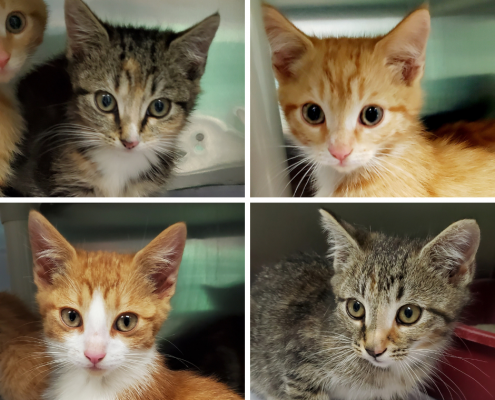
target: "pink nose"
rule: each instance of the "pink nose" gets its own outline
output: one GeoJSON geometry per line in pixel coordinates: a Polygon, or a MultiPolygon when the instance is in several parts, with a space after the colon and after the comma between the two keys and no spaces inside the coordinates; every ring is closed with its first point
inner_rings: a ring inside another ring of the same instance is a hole
{"type": "Polygon", "coordinates": [[[140,142],[138,141],[130,142],[123,140],[121,140],[121,141],[124,146],[125,147],[130,150],[131,149],[135,148],[140,142]]]}
{"type": "Polygon", "coordinates": [[[353,149],[349,147],[337,147],[330,146],[329,149],[330,154],[341,162],[342,162],[352,153],[353,149]]]}
{"type": "Polygon", "coordinates": [[[106,355],[105,353],[101,353],[97,352],[94,353],[89,351],[86,351],[84,354],[88,360],[95,365],[102,361],[106,355]]]}
{"type": "Polygon", "coordinates": [[[10,54],[5,51],[1,49],[0,50],[0,69],[4,69],[9,61],[11,57],[10,54]]]}

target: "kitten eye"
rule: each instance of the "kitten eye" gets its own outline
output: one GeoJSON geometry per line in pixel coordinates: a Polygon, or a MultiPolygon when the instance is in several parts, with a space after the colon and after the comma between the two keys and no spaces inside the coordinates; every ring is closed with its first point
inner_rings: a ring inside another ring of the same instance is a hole
{"type": "Polygon", "coordinates": [[[383,118],[383,110],[380,106],[368,106],[364,107],[362,111],[361,110],[360,121],[361,123],[366,126],[374,126],[378,124],[383,118]]]}
{"type": "Polygon", "coordinates": [[[82,318],[78,312],[72,309],[65,309],[61,311],[61,316],[63,321],[68,327],[75,328],[81,326],[82,322],[82,318]]]}
{"type": "Polygon", "coordinates": [[[355,299],[349,299],[347,302],[347,311],[349,315],[350,316],[354,319],[361,319],[363,318],[365,314],[365,310],[364,305],[355,299]]]}
{"type": "Polygon", "coordinates": [[[404,306],[400,308],[397,314],[397,319],[398,323],[405,325],[409,325],[413,324],[418,321],[421,316],[422,312],[420,307],[413,305],[409,304],[404,306]]]}
{"type": "Polygon", "coordinates": [[[134,314],[128,313],[126,313],[121,315],[117,318],[115,326],[117,330],[121,331],[122,332],[128,332],[132,330],[136,326],[138,321],[138,317],[134,314]]]}
{"type": "Polygon", "coordinates": [[[12,12],[7,16],[6,23],[6,27],[7,31],[8,31],[15,34],[21,33],[24,29],[26,25],[26,21],[25,17],[22,13],[18,12],[12,12]]]}
{"type": "Polygon", "coordinates": [[[169,114],[171,108],[171,104],[169,100],[164,98],[154,100],[150,105],[148,109],[149,114],[154,117],[157,118],[162,118],[169,114]]]}
{"type": "Polygon", "coordinates": [[[114,111],[117,106],[117,103],[114,97],[110,93],[102,91],[98,91],[95,96],[95,100],[97,105],[100,110],[106,113],[109,113],[114,111]]]}
{"type": "Polygon", "coordinates": [[[310,124],[314,125],[318,125],[324,122],[325,120],[325,116],[323,111],[321,107],[316,104],[312,103],[307,103],[309,104],[304,105],[302,110],[304,119],[310,124]]]}

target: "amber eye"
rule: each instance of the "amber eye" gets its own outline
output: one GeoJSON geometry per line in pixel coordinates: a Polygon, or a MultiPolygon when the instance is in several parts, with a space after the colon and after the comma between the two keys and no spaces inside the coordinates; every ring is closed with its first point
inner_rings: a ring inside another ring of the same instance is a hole
{"type": "Polygon", "coordinates": [[[363,318],[365,314],[365,310],[364,305],[355,299],[349,299],[347,302],[347,311],[349,315],[350,316],[354,319],[361,319],[363,318]]]}
{"type": "Polygon", "coordinates": [[[75,328],[81,326],[82,322],[82,318],[78,312],[72,309],[63,309],[61,312],[61,317],[63,321],[67,326],[71,328],[75,328]]]}
{"type": "Polygon", "coordinates": [[[6,30],[14,34],[16,34],[21,33],[24,29],[26,25],[26,20],[25,15],[19,12],[12,12],[7,16],[6,23],[6,30]]]}
{"type": "Polygon", "coordinates": [[[397,322],[401,324],[408,325],[413,324],[418,321],[421,316],[422,312],[420,307],[413,305],[409,304],[404,306],[400,308],[397,314],[397,322]]]}
{"type": "Polygon", "coordinates": [[[150,115],[156,118],[162,118],[169,114],[171,108],[171,104],[169,100],[164,98],[154,100],[150,105],[148,109],[149,115],[150,115]]]}
{"type": "Polygon", "coordinates": [[[378,124],[383,119],[383,115],[384,113],[382,108],[378,106],[371,105],[363,108],[360,115],[360,121],[363,125],[368,126],[374,126],[378,124]]]}
{"type": "Polygon", "coordinates": [[[130,313],[126,313],[119,316],[116,321],[115,326],[116,329],[122,332],[128,332],[132,330],[136,326],[138,321],[138,317],[134,314],[130,313]]]}
{"type": "Polygon", "coordinates": [[[325,120],[325,116],[323,111],[319,105],[313,103],[309,103],[304,105],[302,110],[304,119],[310,124],[314,125],[318,125],[324,122],[325,120]]]}
{"type": "Polygon", "coordinates": [[[95,100],[97,105],[100,110],[106,113],[108,113],[112,112],[116,109],[117,105],[117,103],[114,97],[110,93],[103,91],[98,91],[95,96],[95,100]]]}

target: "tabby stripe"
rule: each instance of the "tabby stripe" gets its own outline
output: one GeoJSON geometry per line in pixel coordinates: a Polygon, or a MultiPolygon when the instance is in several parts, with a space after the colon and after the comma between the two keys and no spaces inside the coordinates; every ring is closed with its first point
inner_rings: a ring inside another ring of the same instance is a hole
{"type": "Polygon", "coordinates": [[[74,89],[74,94],[77,96],[84,96],[90,94],[91,92],[83,88],[79,87],[74,89]]]}
{"type": "Polygon", "coordinates": [[[436,309],[431,308],[427,308],[426,310],[438,316],[442,317],[445,321],[447,323],[451,323],[455,321],[443,312],[436,309]]]}

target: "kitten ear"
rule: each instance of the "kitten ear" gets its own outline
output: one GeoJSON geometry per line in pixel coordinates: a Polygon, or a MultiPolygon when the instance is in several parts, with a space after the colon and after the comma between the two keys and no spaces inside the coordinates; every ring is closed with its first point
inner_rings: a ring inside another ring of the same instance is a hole
{"type": "Polygon", "coordinates": [[[53,278],[55,274],[62,273],[65,266],[69,262],[76,257],[76,251],[48,220],[39,213],[35,211],[31,211],[29,215],[28,225],[34,268],[34,280],[38,288],[53,284],[53,278]]]}
{"type": "Polygon", "coordinates": [[[142,268],[147,277],[151,280],[155,287],[154,293],[158,294],[159,298],[171,298],[175,292],[176,284],[179,268],[182,258],[187,236],[187,231],[185,223],[177,223],[164,231],[142,250],[136,254],[134,260],[135,264],[142,268]]]}
{"type": "Polygon", "coordinates": [[[430,31],[430,15],[428,9],[422,8],[413,12],[397,25],[393,30],[377,43],[375,48],[375,52],[385,59],[386,64],[394,69],[398,79],[410,86],[421,78],[424,71],[427,41],[430,31]]]}
{"type": "Polygon", "coordinates": [[[475,268],[475,257],[480,241],[480,230],[478,225],[475,220],[461,220],[451,225],[432,240],[422,249],[419,257],[424,258],[438,271],[444,276],[449,278],[450,282],[455,284],[466,285],[470,283],[474,276],[475,268]]]}
{"type": "Polygon", "coordinates": [[[332,215],[328,212],[322,209],[320,209],[322,227],[328,233],[328,241],[330,245],[329,256],[333,257],[334,267],[337,273],[345,263],[351,254],[360,251],[359,245],[352,236],[356,229],[344,221],[339,221],[332,215]]]}
{"type": "Polygon", "coordinates": [[[181,35],[170,44],[170,49],[179,52],[176,61],[186,69],[188,79],[193,81],[201,78],[205,71],[208,53],[211,44],[219,27],[220,21],[220,15],[216,13],[180,34],[181,35]]]}
{"type": "Polygon", "coordinates": [[[272,63],[277,79],[290,78],[297,72],[298,63],[303,56],[313,47],[311,40],[302,32],[298,29],[278,11],[270,5],[262,4],[263,16],[266,33],[272,50],[272,63]]]}
{"type": "Polygon", "coordinates": [[[65,17],[67,32],[67,37],[68,43],[67,52],[68,59],[76,55],[89,52],[96,47],[109,40],[108,33],[102,23],[90,9],[82,0],[65,0],[65,17]]]}

